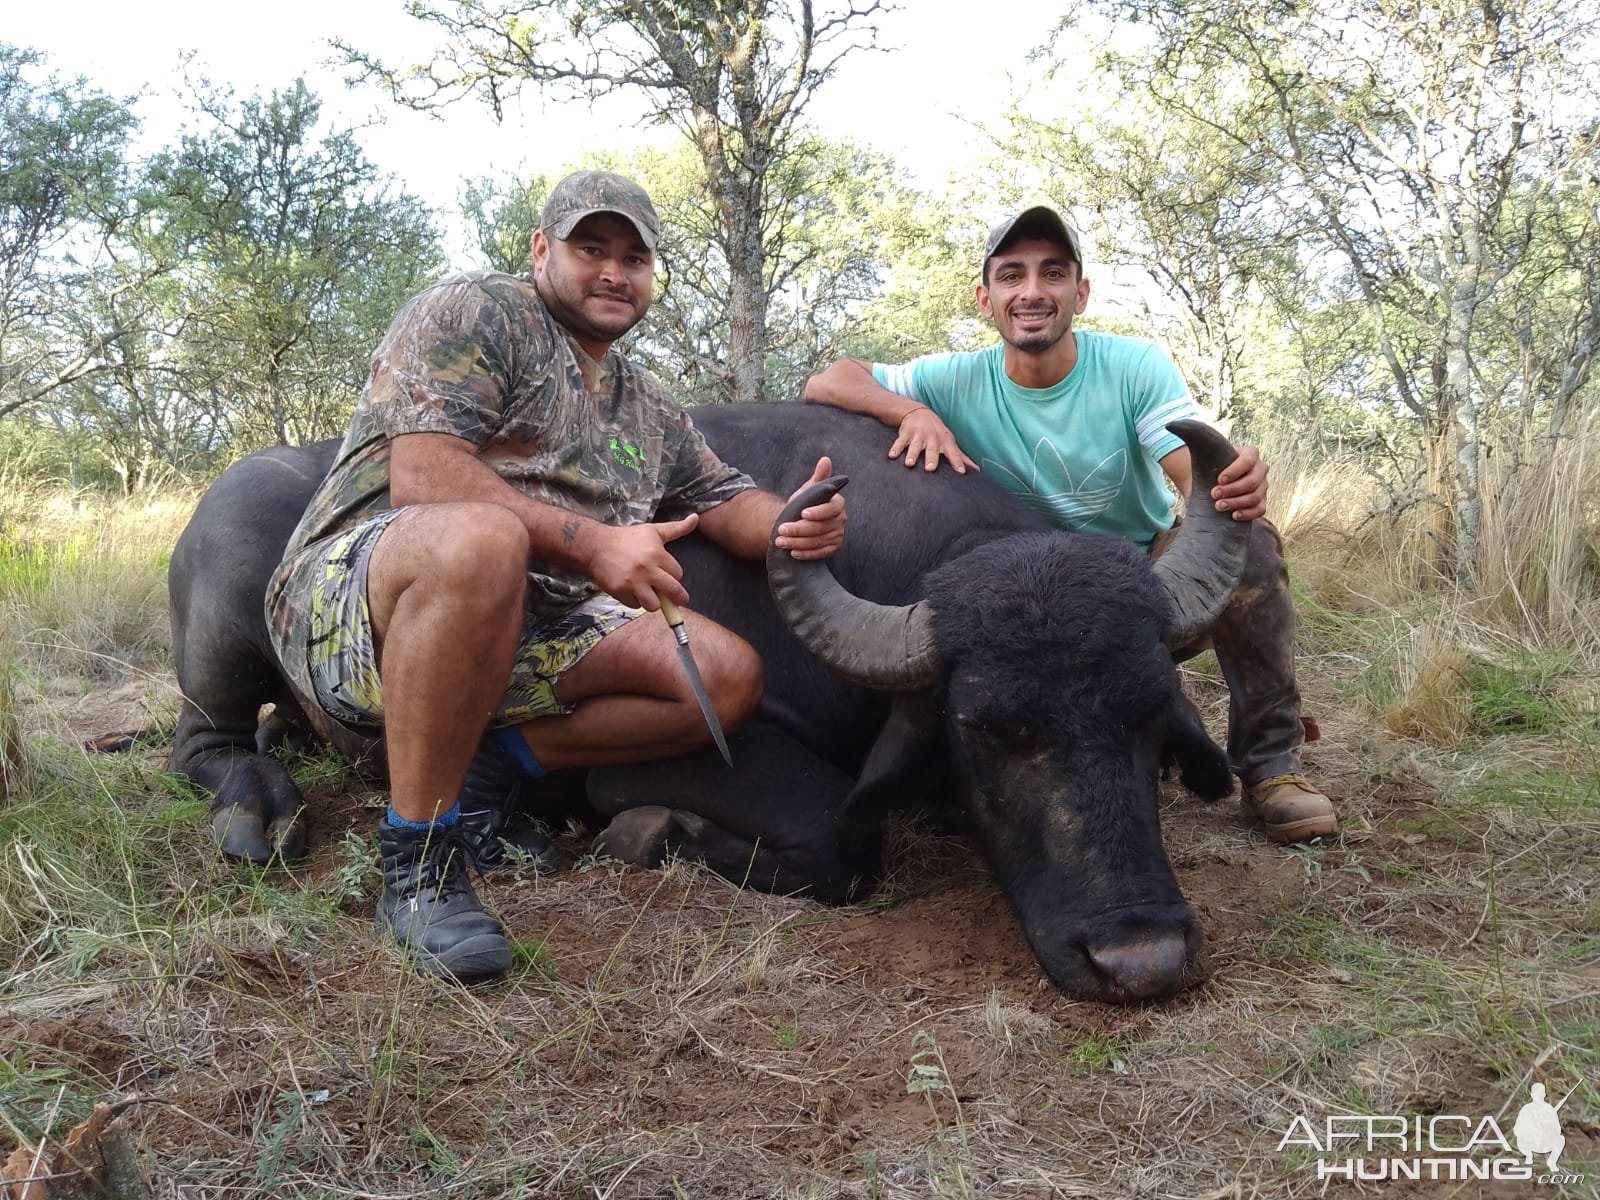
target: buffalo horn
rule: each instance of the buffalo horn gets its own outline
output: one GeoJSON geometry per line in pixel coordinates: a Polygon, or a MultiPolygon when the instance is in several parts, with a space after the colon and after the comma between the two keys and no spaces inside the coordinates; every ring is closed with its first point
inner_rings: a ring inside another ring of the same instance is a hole
{"type": "Polygon", "coordinates": [[[1162,640],[1174,651],[1191,643],[1210,627],[1227,603],[1242,574],[1247,554],[1251,522],[1235,521],[1229,513],[1219,512],[1209,497],[1219,474],[1236,456],[1236,450],[1222,434],[1201,422],[1181,419],[1166,426],[1189,446],[1192,467],[1191,486],[1186,515],[1171,545],[1152,565],[1169,600],[1169,616],[1162,640]]]}
{"type": "Polygon", "coordinates": [[[836,475],[806,488],[790,500],[774,524],[765,556],[770,590],[785,621],[810,652],[834,672],[856,685],[882,691],[915,691],[933,684],[938,662],[926,603],[902,606],[876,604],[856,596],[842,586],[822,560],[798,561],[775,545],[778,526],[798,519],[803,509],[826,502],[848,482],[847,477],[836,475]]]}

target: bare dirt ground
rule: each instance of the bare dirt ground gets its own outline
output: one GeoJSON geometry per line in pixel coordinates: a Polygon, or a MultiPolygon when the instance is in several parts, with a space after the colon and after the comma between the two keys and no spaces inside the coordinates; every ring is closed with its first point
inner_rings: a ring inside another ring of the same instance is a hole
{"type": "MultiPolygon", "coordinates": [[[[1448,793],[1412,750],[1325,712],[1307,764],[1338,801],[1344,828],[1336,844],[1284,851],[1248,827],[1235,800],[1209,805],[1171,790],[1163,802],[1168,852],[1210,938],[1212,978],[1172,1003],[1125,1010],[1069,1001],[1045,980],[982,860],[966,841],[900,827],[893,876],[873,902],[845,910],[740,891],[686,863],[649,873],[589,859],[561,875],[497,874],[482,889],[518,941],[519,970],[510,981],[471,991],[412,975],[371,928],[374,879],[354,838],[370,838],[380,796],[339,776],[313,780],[313,854],[303,867],[260,874],[210,861],[198,818],[173,828],[174,860],[188,877],[151,885],[166,899],[141,932],[87,953],[79,969],[0,1000],[0,1053],[20,1057],[34,1078],[104,1097],[136,1093],[148,1099],[126,1118],[147,1147],[158,1196],[742,1198],[1379,1196],[1595,1196],[1600,1179],[1597,877],[1595,815],[1563,823],[1484,807],[1448,793]],[[1555,1094],[1580,1085],[1563,1121],[1575,1183],[1318,1182],[1314,1153],[1279,1145],[1293,1118],[1340,1112],[1497,1115],[1507,1131],[1537,1064],[1555,1094]]],[[[70,738],[141,726],[148,684],[51,700],[70,738]]],[[[135,745],[121,777],[125,805],[162,805],[165,743],[135,745]]],[[[1217,718],[1216,687],[1191,680],[1217,718]]],[[[567,830],[562,841],[582,857],[587,837],[567,830]]]]}

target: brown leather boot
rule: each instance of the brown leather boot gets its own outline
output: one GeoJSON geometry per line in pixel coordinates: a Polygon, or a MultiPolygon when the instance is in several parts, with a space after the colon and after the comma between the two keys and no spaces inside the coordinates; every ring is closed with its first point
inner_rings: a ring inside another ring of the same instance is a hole
{"type": "Polygon", "coordinates": [[[1269,838],[1283,844],[1297,843],[1335,835],[1338,827],[1331,801],[1299,773],[1276,775],[1243,788],[1245,809],[1261,821],[1269,838]]]}

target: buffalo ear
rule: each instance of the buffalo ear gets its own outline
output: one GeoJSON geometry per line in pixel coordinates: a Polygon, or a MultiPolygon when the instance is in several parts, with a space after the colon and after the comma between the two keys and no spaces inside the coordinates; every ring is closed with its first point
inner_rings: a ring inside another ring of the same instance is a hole
{"type": "Polygon", "coordinates": [[[853,788],[840,808],[842,843],[864,847],[881,840],[883,820],[892,809],[935,805],[947,790],[950,774],[946,744],[940,734],[942,718],[937,706],[927,693],[898,693],[894,698],[889,716],[873,743],[853,788]]]}
{"type": "Polygon", "coordinates": [[[929,791],[938,790],[940,780],[946,776],[946,746],[941,734],[939,709],[928,693],[898,693],[894,699],[889,716],[873,745],[860,771],[853,799],[881,794],[901,802],[909,798],[921,801],[929,791]]]}

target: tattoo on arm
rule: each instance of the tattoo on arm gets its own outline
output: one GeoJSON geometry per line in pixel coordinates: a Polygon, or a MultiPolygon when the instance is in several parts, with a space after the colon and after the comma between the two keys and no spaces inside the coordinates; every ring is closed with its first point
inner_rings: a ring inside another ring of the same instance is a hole
{"type": "Polygon", "coordinates": [[[568,518],[562,525],[560,532],[563,547],[569,548],[573,546],[577,540],[582,528],[582,521],[576,516],[568,518]]]}

